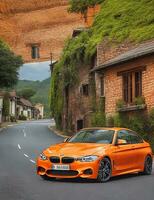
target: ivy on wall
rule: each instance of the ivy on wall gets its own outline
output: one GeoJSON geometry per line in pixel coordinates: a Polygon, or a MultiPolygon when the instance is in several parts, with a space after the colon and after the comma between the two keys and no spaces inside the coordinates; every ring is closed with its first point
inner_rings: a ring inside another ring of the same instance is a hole
{"type": "Polygon", "coordinates": [[[77,83],[78,79],[78,68],[82,66],[82,63],[88,63],[95,54],[98,44],[103,41],[108,41],[110,45],[121,43],[125,41],[130,42],[137,43],[154,38],[154,0],[111,0],[109,1],[103,1],[101,10],[95,18],[93,25],[90,29],[83,32],[78,36],[74,38],[67,40],[61,57],[59,63],[55,67],[52,75],[51,86],[51,107],[52,115],[55,117],[58,128],[62,128],[61,123],[62,125],[63,101],[64,89],[68,86],[70,87],[77,83]]]}

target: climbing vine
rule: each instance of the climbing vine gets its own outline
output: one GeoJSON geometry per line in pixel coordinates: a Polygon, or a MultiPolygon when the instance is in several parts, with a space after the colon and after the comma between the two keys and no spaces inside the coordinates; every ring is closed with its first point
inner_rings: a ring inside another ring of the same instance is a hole
{"type": "MultiPolygon", "coordinates": [[[[112,0],[108,1],[102,1],[102,8],[97,16],[96,16],[92,27],[88,30],[83,31],[81,34],[74,38],[69,39],[66,43],[61,57],[59,63],[55,67],[52,75],[51,86],[51,108],[52,114],[55,118],[57,123],[58,129],[61,125],[63,109],[63,103],[64,90],[67,86],[71,87],[78,82],[78,71],[79,67],[84,66],[82,63],[88,63],[95,54],[96,53],[97,45],[101,42],[108,41],[110,45],[121,43],[125,41],[130,42],[137,43],[154,38],[154,8],[153,6],[154,0],[142,0],[138,1],[130,0],[112,0]]],[[[78,8],[72,7],[70,12],[81,12],[82,7],[78,9],[78,8]]],[[[78,1],[72,0],[70,6],[78,6],[78,5],[74,3],[78,1]]],[[[85,2],[80,0],[80,3],[85,2]]]]}

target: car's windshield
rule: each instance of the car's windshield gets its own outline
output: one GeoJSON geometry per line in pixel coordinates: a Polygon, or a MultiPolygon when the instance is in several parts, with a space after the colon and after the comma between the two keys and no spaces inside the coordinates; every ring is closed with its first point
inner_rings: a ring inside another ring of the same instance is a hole
{"type": "Polygon", "coordinates": [[[70,139],[68,142],[73,143],[96,143],[107,144],[111,144],[112,142],[115,131],[113,130],[109,130],[103,129],[104,130],[99,129],[101,130],[96,129],[98,130],[83,130],[76,134],[71,138],[70,139]]]}

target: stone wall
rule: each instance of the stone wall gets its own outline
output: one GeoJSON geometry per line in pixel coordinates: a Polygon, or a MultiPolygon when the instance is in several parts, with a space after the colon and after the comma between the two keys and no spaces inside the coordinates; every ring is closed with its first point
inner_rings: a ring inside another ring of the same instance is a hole
{"type": "Polygon", "coordinates": [[[91,106],[91,102],[90,97],[91,99],[90,92],[89,90],[89,96],[85,96],[81,94],[81,90],[80,89],[83,83],[84,84],[89,84],[89,66],[81,66],[79,70],[78,78],[79,76],[78,82],[79,84],[72,88],[70,88],[69,93],[69,104],[68,111],[70,115],[71,113],[72,119],[72,125],[76,131],[77,129],[77,120],[83,120],[84,126],[85,127],[86,127],[90,126],[89,115],[91,115],[91,110],[92,112],[91,106]]]}

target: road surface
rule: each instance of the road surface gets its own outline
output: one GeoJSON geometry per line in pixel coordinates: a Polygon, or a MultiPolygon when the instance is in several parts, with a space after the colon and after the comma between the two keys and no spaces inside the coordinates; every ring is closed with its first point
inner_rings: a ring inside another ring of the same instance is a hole
{"type": "Polygon", "coordinates": [[[80,180],[66,180],[44,181],[40,177],[36,175],[36,170],[35,161],[37,156],[41,153],[43,149],[53,144],[58,143],[64,139],[48,130],[48,125],[52,122],[48,120],[43,120],[41,121],[35,121],[27,122],[5,129],[0,132],[0,200],[80,200],[149,200],[154,200],[154,173],[150,176],[129,175],[113,178],[108,182],[103,184],[90,181],[80,180]]]}

